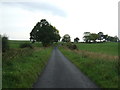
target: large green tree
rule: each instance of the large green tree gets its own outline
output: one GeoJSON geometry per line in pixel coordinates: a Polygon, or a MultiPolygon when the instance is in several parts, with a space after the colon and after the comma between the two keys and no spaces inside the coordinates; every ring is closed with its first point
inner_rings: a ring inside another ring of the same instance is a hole
{"type": "Polygon", "coordinates": [[[30,33],[30,40],[33,42],[37,41],[38,42],[42,42],[43,46],[46,46],[53,43],[54,42],[58,42],[60,39],[61,38],[59,34],[59,31],[54,27],[50,24],[48,23],[49,22],[45,20],[47,19],[42,19],[41,21],[36,24],[30,33]]]}

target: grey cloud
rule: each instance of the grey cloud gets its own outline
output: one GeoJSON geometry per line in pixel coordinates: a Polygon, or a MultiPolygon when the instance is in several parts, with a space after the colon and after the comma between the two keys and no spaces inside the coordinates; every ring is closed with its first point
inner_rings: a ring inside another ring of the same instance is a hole
{"type": "Polygon", "coordinates": [[[42,12],[46,11],[50,12],[55,15],[59,16],[66,17],[66,13],[62,10],[56,6],[48,3],[38,2],[40,3],[32,2],[5,2],[1,4],[17,7],[19,7],[32,11],[44,11],[42,12]]]}

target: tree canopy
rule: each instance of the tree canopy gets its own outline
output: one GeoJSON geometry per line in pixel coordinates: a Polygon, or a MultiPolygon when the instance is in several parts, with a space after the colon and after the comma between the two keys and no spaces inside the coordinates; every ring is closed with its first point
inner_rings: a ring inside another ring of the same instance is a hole
{"type": "Polygon", "coordinates": [[[112,37],[113,36],[104,35],[103,32],[99,32],[97,35],[96,33],[84,32],[84,38],[83,36],[84,41],[88,43],[89,42],[94,41],[92,42],[96,42],[96,40],[100,40],[101,43],[101,40],[105,42],[107,41],[112,42],[118,42],[119,40],[120,39],[116,36],[112,37]]]}
{"type": "Polygon", "coordinates": [[[46,21],[46,19],[42,19],[41,21],[36,24],[30,33],[30,41],[35,42],[35,41],[40,42],[42,42],[43,46],[46,46],[53,43],[54,42],[58,42],[59,41],[61,37],[60,38],[59,31],[55,28],[57,27],[55,27],[48,23],[50,22],[46,21]]]}
{"type": "Polygon", "coordinates": [[[90,32],[84,32],[84,35],[83,40],[86,42],[90,42],[90,32]]]}
{"type": "Polygon", "coordinates": [[[65,34],[62,39],[63,42],[70,42],[71,41],[70,36],[71,35],[65,34]]]}
{"type": "Polygon", "coordinates": [[[74,42],[78,43],[80,39],[77,37],[74,39],[74,42]]]}
{"type": "Polygon", "coordinates": [[[102,39],[103,41],[103,32],[99,32],[98,35],[98,40],[100,40],[100,43],[102,39]]]}

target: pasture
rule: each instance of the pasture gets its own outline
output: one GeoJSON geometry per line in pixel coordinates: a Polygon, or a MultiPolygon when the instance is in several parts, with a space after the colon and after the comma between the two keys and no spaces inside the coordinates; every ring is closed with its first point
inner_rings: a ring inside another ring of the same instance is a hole
{"type": "Polygon", "coordinates": [[[83,43],[76,44],[80,51],[81,50],[93,52],[100,53],[104,54],[113,55],[113,56],[118,55],[118,43],[114,42],[108,42],[104,43],[99,43],[91,44],[93,43],[89,44],[83,43]]]}
{"type": "Polygon", "coordinates": [[[25,40],[9,40],[10,48],[19,48],[20,45],[24,43],[30,43],[35,47],[42,47],[42,44],[37,42],[33,44],[29,41],[25,40]]]}

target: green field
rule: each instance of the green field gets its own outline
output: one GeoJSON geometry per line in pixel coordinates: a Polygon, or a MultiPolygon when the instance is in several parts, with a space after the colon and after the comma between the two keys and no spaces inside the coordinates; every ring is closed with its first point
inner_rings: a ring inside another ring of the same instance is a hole
{"type": "Polygon", "coordinates": [[[65,47],[60,47],[61,52],[74,64],[86,75],[94,82],[100,87],[103,88],[118,88],[118,58],[109,58],[110,56],[113,57],[114,57],[114,55],[117,57],[118,57],[117,54],[118,54],[117,50],[118,46],[117,48],[117,43],[106,43],[94,44],[90,44],[81,43],[77,44],[77,45],[79,49],[80,50],[71,50],[65,47]],[[108,55],[108,57],[104,57],[103,59],[103,55],[108,55]],[[100,55],[102,56],[97,56],[96,58],[96,55],[100,55]],[[102,53],[103,54],[98,54],[98,53],[102,53]]]}
{"type": "Polygon", "coordinates": [[[50,57],[52,49],[51,47],[47,48],[43,48],[41,44],[42,43],[36,43],[32,44],[34,48],[33,49],[27,48],[19,48],[20,44],[25,43],[31,43],[28,41],[9,41],[10,45],[10,50],[4,53],[3,52],[2,58],[3,56],[2,61],[3,64],[1,65],[3,66],[2,71],[3,79],[2,77],[2,82],[3,88],[31,88],[33,84],[36,80],[40,74],[43,70],[47,63],[49,57],[50,57]]]}
{"type": "Polygon", "coordinates": [[[90,44],[82,43],[76,44],[79,49],[79,50],[83,50],[88,51],[99,53],[111,55],[118,55],[118,43],[114,42],[105,42],[107,43],[102,43],[90,44]]]}
{"type": "Polygon", "coordinates": [[[37,42],[33,44],[29,41],[25,40],[20,40],[22,41],[18,40],[9,40],[10,48],[19,48],[20,45],[24,43],[31,43],[33,46],[38,47],[42,47],[42,44],[37,42]]]}

